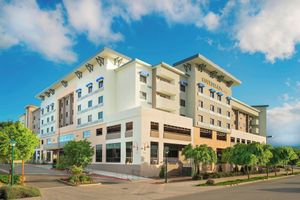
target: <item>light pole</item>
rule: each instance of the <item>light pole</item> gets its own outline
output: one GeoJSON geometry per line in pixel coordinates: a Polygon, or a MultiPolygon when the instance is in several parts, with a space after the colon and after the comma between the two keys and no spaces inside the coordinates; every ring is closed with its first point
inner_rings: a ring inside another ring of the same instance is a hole
{"type": "Polygon", "coordinates": [[[165,183],[169,182],[168,181],[167,179],[168,177],[167,178],[168,168],[167,170],[168,159],[169,148],[167,145],[165,148],[165,183]]]}
{"type": "Polygon", "coordinates": [[[10,146],[12,147],[11,158],[11,187],[13,184],[13,182],[14,178],[13,180],[14,172],[14,148],[16,144],[16,141],[12,140],[10,142],[10,146]]]}

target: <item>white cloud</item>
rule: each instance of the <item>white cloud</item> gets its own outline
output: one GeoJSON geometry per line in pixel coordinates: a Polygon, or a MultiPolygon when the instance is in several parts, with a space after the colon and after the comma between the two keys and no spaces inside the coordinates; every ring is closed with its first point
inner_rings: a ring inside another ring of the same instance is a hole
{"type": "Polygon", "coordinates": [[[299,102],[287,104],[289,103],[287,103],[281,106],[268,110],[268,124],[267,122],[268,130],[268,135],[272,135],[274,137],[270,139],[270,142],[276,145],[300,145],[300,122],[299,124],[300,118],[300,101],[297,101],[299,102]]]}
{"type": "Polygon", "coordinates": [[[277,59],[289,59],[295,52],[295,47],[300,41],[300,11],[299,13],[300,5],[300,0],[294,0],[284,1],[280,0],[264,0],[259,3],[255,0],[254,3],[250,1],[243,2],[240,10],[240,14],[237,19],[236,32],[235,36],[238,41],[238,45],[242,51],[253,53],[258,52],[263,53],[268,61],[273,63],[277,59]]]}
{"type": "Polygon", "coordinates": [[[281,97],[283,101],[287,102],[288,101],[295,99],[288,94],[289,93],[284,93],[281,97]]]}
{"type": "Polygon", "coordinates": [[[89,40],[95,44],[99,45],[101,43],[115,42],[121,40],[123,36],[119,33],[112,32],[113,14],[114,14],[110,8],[104,8],[101,1],[95,0],[87,0],[89,1],[81,0],[64,0],[64,5],[66,9],[68,17],[68,20],[70,24],[77,32],[86,34],[89,40]]]}
{"type": "Polygon", "coordinates": [[[31,0],[17,1],[5,2],[0,2],[0,48],[5,49],[17,45],[22,45],[34,52],[38,52],[50,60],[69,62],[74,62],[76,59],[76,55],[71,49],[74,43],[71,38],[69,30],[65,27],[61,9],[58,5],[55,10],[41,10],[35,0],[31,0]]]}
{"type": "Polygon", "coordinates": [[[214,30],[218,28],[219,26],[219,22],[220,18],[219,20],[220,17],[217,15],[211,12],[209,12],[204,18],[204,22],[208,30],[214,30]]]}

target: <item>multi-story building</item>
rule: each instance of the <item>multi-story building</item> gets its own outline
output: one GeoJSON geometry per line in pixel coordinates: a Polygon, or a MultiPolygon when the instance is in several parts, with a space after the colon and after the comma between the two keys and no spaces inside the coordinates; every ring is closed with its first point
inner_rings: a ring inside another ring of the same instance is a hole
{"type": "Polygon", "coordinates": [[[107,48],[105,48],[76,69],[38,94],[37,98],[41,99],[40,114],[40,132],[41,144],[36,154],[43,155],[39,158],[51,162],[57,158],[65,143],[71,140],[89,140],[95,148],[95,153],[92,167],[104,170],[147,176],[157,176],[166,155],[171,163],[170,169],[175,171],[185,163],[181,155],[182,148],[188,144],[198,145],[206,144],[214,148],[219,156],[223,149],[230,146],[236,142],[250,142],[254,141],[266,142],[265,132],[266,110],[264,106],[252,107],[232,98],[232,87],[241,84],[239,80],[206,58],[200,55],[196,55],[178,62],[171,66],[163,62],[156,65],[151,65],[138,59],[133,59],[107,48]],[[167,146],[169,150],[168,155],[163,152],[167,146]]]}
{"type": "Polygon", "coordinates": [[[32,105],[27,105],[25,108],[25,113],[20,116],[18,121],[19,121],[24,124],[27,128],[31,129],[34,133],[39,134],[40,130],[40,111],[39,107],[32,105]]]}

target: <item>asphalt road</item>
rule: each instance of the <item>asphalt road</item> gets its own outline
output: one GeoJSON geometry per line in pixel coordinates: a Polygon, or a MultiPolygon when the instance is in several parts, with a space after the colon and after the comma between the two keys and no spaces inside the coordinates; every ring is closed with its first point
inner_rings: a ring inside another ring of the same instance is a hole
{"type": "Polygon", "coordinates": [[[229,186],[225,188],[214,190],[206,191],[199,193],[195,193],[187,195],[174,197],[165,199],[171,200],[196,200],[200,199],[211,200],[221,200],[219,199],[226,200],[300,200],[300,175],[296,176],[274,180],[261,182],[252,183],[244,185],[236,186],[229,186]]]}

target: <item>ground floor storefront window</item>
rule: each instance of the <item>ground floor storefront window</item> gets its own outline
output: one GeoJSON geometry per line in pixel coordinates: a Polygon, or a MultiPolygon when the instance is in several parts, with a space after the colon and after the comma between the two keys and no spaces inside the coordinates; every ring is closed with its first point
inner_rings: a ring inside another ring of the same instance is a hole
{"type": "Polygon", "coordinates": [[[98,145],[96,145],[96,155],[95,153],[96,158],[96,162],[102,162],[102,145],[100,144],[98,145]]]}
{"type": "Polygon", "coordinates": [[[158,156],[158,142],[151,142],[150,153],[151,154],[150,157],[150,163],[153,164],[157,164],[159,163],[158,156]]]}
{"type": "Polygon", "coordinates": [[[126,163],[132,163],[133,158],[132,143],[133,142],[126,142],[126,163]]]}
{"type": "Polygon", "coordinates": [[[121,160],[121,143],[114,143],[110,144],[106,144],[106,162],[120,162],[121,160]]]}

